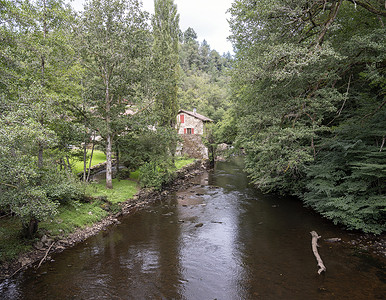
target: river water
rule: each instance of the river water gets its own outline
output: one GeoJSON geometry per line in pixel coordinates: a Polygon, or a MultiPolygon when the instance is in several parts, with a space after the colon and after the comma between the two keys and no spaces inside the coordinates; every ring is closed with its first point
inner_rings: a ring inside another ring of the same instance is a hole
{"type": "Polygon", "coordinates": [[[80,244],[61,253],[53,255],[51,261],[42,265],[38,270],[32,268],[0,284],[0,299],[209,299],[385,299],[386,292],[385,271],[382,261],[360,254],[346,243],[327,243],[322,239],[339,237],[346,242],[353,238],[350,234],[331,224],[303,206],[298,200],[271,195],[263,195],[248,186],[248,180],[242,170],[241,160],[225,163],[218,163],[215,170],[195,178],[189,188],[172,196],[165,202],[154,206],[122,219],[120,224],[108,229],[80,244]],[[322,236],[319,251],[328,271],[321,275],[317,274],[317,264],[311,248],[311,234],[312,229],[322,236]]]}

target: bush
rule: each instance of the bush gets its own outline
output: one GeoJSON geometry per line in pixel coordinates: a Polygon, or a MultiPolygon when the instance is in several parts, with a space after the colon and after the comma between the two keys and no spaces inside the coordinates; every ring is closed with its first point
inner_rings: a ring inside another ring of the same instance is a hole
{"type": "Polygon", "coordinates": [[[48,199],[61,203],[65,203],[71,201],[78,200],[82,200],[84,197],[85,191],[84,187],[80,181],[75,177],[71,174],[65,171],[59,171],[53,173],[47,174],[45,180],[47,183],[46,188],[46,192],[48,199]]]}
{"type": "Polygon", "coordinates": [[[172,169],[168,163],[162,163],[153,161],[144,164],[140,168],[140,183],[142,187],[152,187],[156,189],[156,190],[160,190],[165,183],[169,182],[172,176],[172,169]]]}

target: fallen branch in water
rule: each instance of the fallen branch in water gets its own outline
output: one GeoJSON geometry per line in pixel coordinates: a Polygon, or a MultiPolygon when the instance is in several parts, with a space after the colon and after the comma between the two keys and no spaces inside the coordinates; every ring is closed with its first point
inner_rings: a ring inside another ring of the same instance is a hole
{"type": "Polygon", "coordinates": [[[315,231],[310,232],[310,233],[312,237],[312,249],[318,264],[317,264],[319,268],[318,272],[319,276],[324,270],[324,272],[326,271],[326,267],[325,267],[323,262],[319,254],[317,249],[318,245],[317,242],[320,237],[315,231]]]}
{"type": "Polygon", "coordinates": [[[49,252],[55,243],[56,242],[53,242],[48,249],[45,254],[45,255],[40,262],[37,268],[38,269],[46,258],[49,252]]]}

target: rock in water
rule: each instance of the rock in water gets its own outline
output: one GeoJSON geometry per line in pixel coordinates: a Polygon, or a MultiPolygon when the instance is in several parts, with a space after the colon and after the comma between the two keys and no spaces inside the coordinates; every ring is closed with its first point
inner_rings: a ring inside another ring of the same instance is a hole
{"type": "Polygon", "coordinates": [[[324,239],[324,241],[332,243],[339,242],[341,241],[341,238],[330,238],[328,239],[324,239]]]}

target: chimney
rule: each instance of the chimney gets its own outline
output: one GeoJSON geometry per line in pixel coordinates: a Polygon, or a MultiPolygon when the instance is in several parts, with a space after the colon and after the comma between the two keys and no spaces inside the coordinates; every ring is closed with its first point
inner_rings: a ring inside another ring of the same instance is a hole
{"type": "Polygon", "coordinates": [[[193,114],[196,115],[196,108],[193,109],[193,114]]]}

